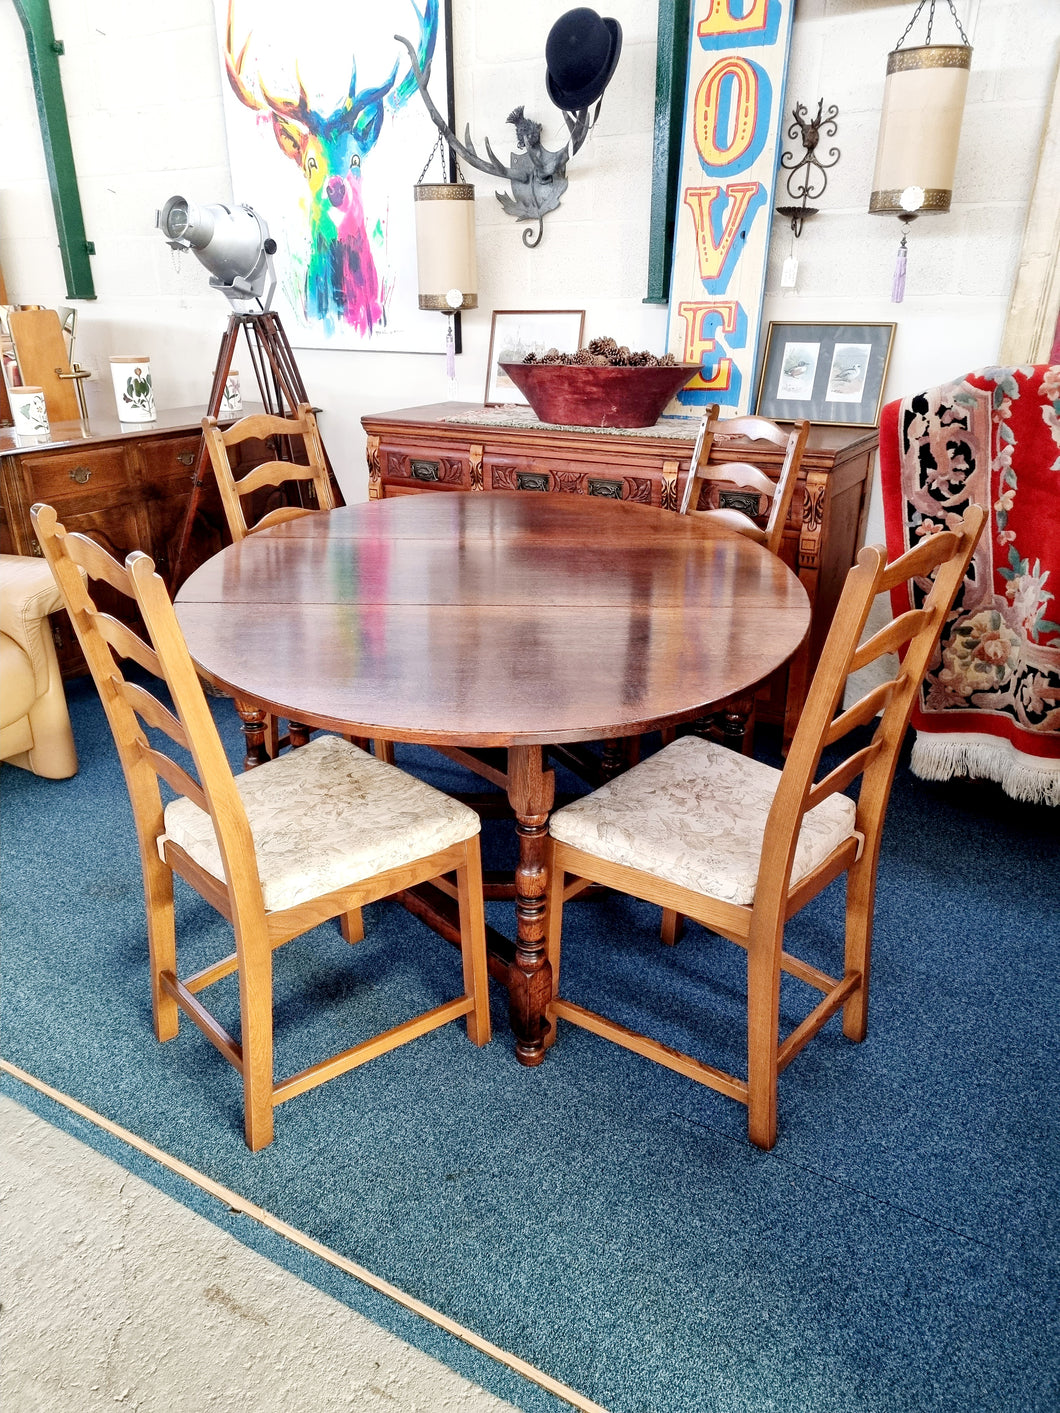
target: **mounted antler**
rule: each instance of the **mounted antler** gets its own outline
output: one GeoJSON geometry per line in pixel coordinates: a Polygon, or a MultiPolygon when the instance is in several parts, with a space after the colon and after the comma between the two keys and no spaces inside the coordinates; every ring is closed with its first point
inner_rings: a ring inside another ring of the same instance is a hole
{"type": "Polygon", "coordinates": [[[518,152],[512,154],[508,166],[498,158],[487,137],[483,141],[489,159],[481,157],[476,150],[467,124],[463,143],[452,131],[431,99],[427,86],[430,78],[430,61],[421,66],[410,42],[398,34],[394,38],[409,52],[412,75],[431,118],[445,142],[469,166],[509,181],[512,194],[495,193],[505,212],[519,221],[538,221],[537,231],[524,230],[522,238],[525,245],[533,249],[541,240],[543,216],[558,207],[568,185],[564,170],[569,157],[577,152],[592,126],[588,109],[564,114],[572,142],[559,151],[547,150],[540,145],[541,125],[525,116],[522,105],[514,110],[506,120],[515,126],[518,152]]]}

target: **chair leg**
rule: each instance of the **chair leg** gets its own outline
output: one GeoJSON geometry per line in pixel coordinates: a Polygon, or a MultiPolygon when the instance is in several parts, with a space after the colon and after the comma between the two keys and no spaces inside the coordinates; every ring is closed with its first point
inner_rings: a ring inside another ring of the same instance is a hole
{"type": "Polygon", "coordinates": [[[850,995],[843,1008],[843,1032],[846,1037],[855,1042],[863,1041],[867,1033],[869,984],[876,876],[876,857],[866,857],[869,851],[867,843],[862,858],[849,869],[847,883],[845,964],[846,974],[856,971],[861,973],[861,985],[850,995]]]}
{"type": "Polygon", "coordinates": [[[388,764],[393,765],[395,760],[394,751],[394,741],[376,738],[373,743],[374,753],[378,759],[388,764]]]}
{"type": "Polygon", "coordinates": [[[661,942],[668,946],[674,946],[683,934],[685,920],[682,914],[672,909],[664,908],[662,913],[661,936],[661,942]]]}
{"type": "Polygon", "coordinates": [[[161,988],[160,978],[163,971],[177,976],[177,962],[172,870],[152,850],[144,852],[144,880],[154,1032],[158,1041],[163,1042],[176,1037],[179,1027],[179,1010],[176,1000],[161,988]]]}
{"type": "Polygon", "coordinates": [[[272,954],[263,931],[248,941],[242,937],[237,923],[237,950],[239,957],[239,974],[241,1041],[243,1072],[245,1135],[247,1147],[256,1152],[269,1145],[274,1138],[272,954]]]}
{"type": "Polygon", "coordinates": [[[775,1145],[777,1134],[777,1061],[779,1018],[780,962],[783,932],[782,924],[772,929],[765,935],[752,924],[747,956],[748,1020],[748,1138],[758,1147],[768,1150],[775,1145]]]}
{"type": "Polygon", "coordinates": [[[280,733],[278,719],[270,714],[265,720],[265,748],[270,759],[276,759],[280,752],[280,733]]]}
{"type": "Polygon", "coordinates": [[[490,1041],[491,1032],[483,886],[479,838],[477,834],[465,842],[465,861],[457,871],[457,882],[462,964],[465,994],[474,999],[474,1008],[466,1017],[467,1034],[474,1044],[482,1046],[490,1041]]]}
{"type": "Polygon", "coordinates": [[[354,908],[343,914],[339,918],[342,935],[348,944],[355,944],[363,940],[365,935],[363,921],[362,908],[354,908]]]}

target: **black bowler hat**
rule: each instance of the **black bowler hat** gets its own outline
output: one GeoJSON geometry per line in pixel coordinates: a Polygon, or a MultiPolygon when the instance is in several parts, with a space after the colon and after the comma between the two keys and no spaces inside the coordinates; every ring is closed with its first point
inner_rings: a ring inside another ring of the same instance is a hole
{"type": "Polygon", "coordinates": [[[581,7],[568,11],[557,20],[548,34],[545,49],[547,90],[552,101],[563,110],[573,112],[587,108],[602,95],[615,70],[621,50],[621,27],[614,18],[602,18],[590,8],[581,7]]]}

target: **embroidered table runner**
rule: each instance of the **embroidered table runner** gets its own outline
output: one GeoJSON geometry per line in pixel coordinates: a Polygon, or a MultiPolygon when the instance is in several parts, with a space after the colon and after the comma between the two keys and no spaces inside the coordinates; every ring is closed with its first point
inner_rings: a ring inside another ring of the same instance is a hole
{"type": "MultiPolygon", "coordinates": [[[[1060,366],[982,369],[956,381],[886,405],[881,418],[880,462],[888,551],[892,557],[956,521],[970,502],[989,509],[989,519],[922,686],[912,720],[917,734],[911,763],[915,774],[930,780],[966,774],[996,781],[1015,799],[1060,805],[1060,553],[1060,366]]],[[[891,594],[895,616],[922,601],[929,584],[916,584],[912,605],[905,585],[891,594]]]]}

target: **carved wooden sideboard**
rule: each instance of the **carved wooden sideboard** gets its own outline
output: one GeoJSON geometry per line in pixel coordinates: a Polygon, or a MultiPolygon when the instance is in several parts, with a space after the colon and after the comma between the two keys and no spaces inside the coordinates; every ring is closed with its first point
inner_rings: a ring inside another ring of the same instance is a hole
{"type": "MultiPolygon", "coordinates": [[[[428,491],[467,490],[513,490],[609,497],[676,509],[679,486],[687,473],[697,423],[663,423],[649,430],[559,428],[538,422],[526,408],[481,408],[466,403],[444,403],[364,415],[371,499],[428,491]]],[[[877,430],[816,425],[811,430],[784,536],[782,557],[799,574],[814,608],[807,652],[762,690],[757,709],[762,720],[783,721],[789,740],[805,697],[807,680],[816,664],[848,570],[864,540],[877,438],[877,430]]],[[[782,451],[766,445],[718,437],[714,443],[716,460],[751,460],[769,473],[779,468],[782,451]]],[[[729,497],[723,483],[710,491],[723,505],[729,497]]]]}
{"type": "MultiPolygon", "coordinates": [[[[155,422],[134,427],[119,423],[113,414],[93,416],[87,425],[79,421],[53,423],[48,441],[28,444],[8,427],[0,427],[0,550],[5,553],[40,554],[28,512],[35,500],[52,504],[66,528],[89,534],[119,559],[136,547],[150,554],[168,582],[188,502],[194,461],[201,441],[200,407],[160,412],[155,422]]],[[[204,485],[185,571],[189,573],[230,540],[216,484],[210,474],[204,485]]],[[[64,612],[51,618],[64,677],[88,671],[64,612]]],[[[129,610],[120,596],[101,585],[96,593],[100,605],[127,618],[129,610]]]]}

